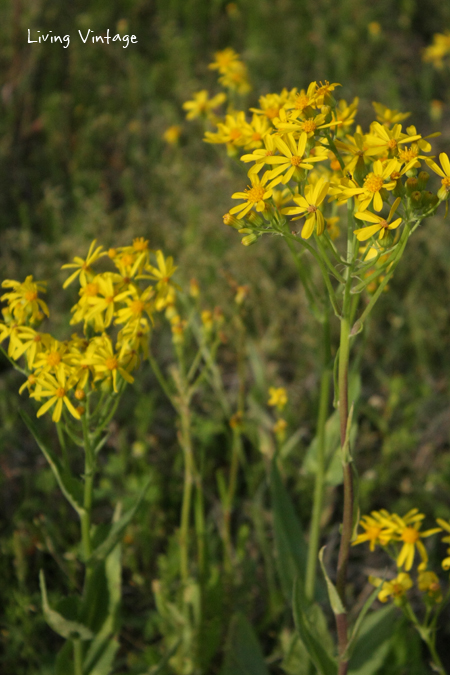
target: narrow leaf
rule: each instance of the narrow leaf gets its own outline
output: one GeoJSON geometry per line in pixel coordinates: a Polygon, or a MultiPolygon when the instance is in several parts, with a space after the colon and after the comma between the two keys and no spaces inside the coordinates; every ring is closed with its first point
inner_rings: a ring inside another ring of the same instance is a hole
{"type": "Polygon", "coordinates": [[[293,601],[294,619],[296,627],[302,641],[305,646],[312,661],[320,674],[321,675],[337,675],[337,667],[336,662],[332,659],[319,640],[313,634],[310,627],[306,611],[307,604],[302,590],[301,581],[297,578],[294,584],[293,601]]]}
{"type": "Polygon", "coordinates": [[[390,648],[390,644],[395,624],[397,620],[397,615],[396,608],[391,605],[387,607],[377,610],[366,616],[362,624],[359,635],[349,665],[349,675],[374,675],[380,672],[390,648]]]}
{"type": "Polygon", "coordinates": [[[20,414],[25,423],[48,462],[54,474],[60,488],[67,500],[80,516],[84,513],[84,509],[81,504],[83,491],[82,484],[65,470],[62,467],[58,458],[43,441],[36,427],[28,415],[24,411],[20,411],[20,414]]]}
{"type": "Polygon", "coordinates": [[[319,559],[322,570],[326,581],[329,599],[334,614],[345,614],[346,610],[343,604],[338,592],[336,588],[329,577],[327,573],[323,559],[324,552],[325,546],[320,549],[319,555],[319,559]]]}
{"type": "Polygon", "coordinates": [[[120,540],[127,526],[132,519],[143,500],[151,482],[151,478],[149,478],[142,489],[133,507],[116,522],[113,524],[109,533],[105,540],[94,550],[88,561],[100,561],[106,558],[120,540]]]}
{"type": "Polygon", "coordinates": [[[295,578],[304,579],[306,564],[307,547],[301,526],[290,497],[284,486],[274,457],[272,464],[270,478],[270,483],[273,513],[275,543],[277,556],[276,558],[283,592],[290,602],[292,598],[292,590],[295,578]]]}
{"type": "Polygon", "coordinates": [[[233,616],[231,622],[225,652],[225,660],[219,675],[269,675],[259,643],[252,627],[248,620],[240,612],[233,616]]]}
{"type": "Polygon", "coordinates": [[[62,637],[69,639],[78,638],[82,640],[89,640],[93,638],[93,633],[88,627],[77,621],[67,619],[61,614],[50,608],[48,601],[45,579],[43,570],[41,570],[39,575],[42,600],[42,606],[44,615],[47,622],[52,629],[62,637]]]}

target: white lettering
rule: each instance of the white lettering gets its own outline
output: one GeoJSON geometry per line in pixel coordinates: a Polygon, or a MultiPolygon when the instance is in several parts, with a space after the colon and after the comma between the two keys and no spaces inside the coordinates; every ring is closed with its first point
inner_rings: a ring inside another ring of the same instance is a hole
{"type": "Polygon", "coordinates": [[[121,41],[121,38],[119,34],[116,34],[113,39],[113,42],[118,40],[121,41]]]}
{"type": "Polygon", "coordinates": [[[37,40],[35,41],[30,39],[30,29],[28,29],[28,43],[32,43],[37,42],[37,40]]]}
{"type": "Polygon", "coordinates": [[[87,34],[86,37],[87,38],[83,38],[81,31],[79,29],[78,31],[83,42],[84,43],[86,43],[87,40],[90,32],[91,32],[91,29],[89,29],[87,34]]]}
{"type": "Polygon", "coordinates": [[[136,36],[134,35],[131,36],[131,41],[132,43],[136,43],[138,42],[136,36]]]}

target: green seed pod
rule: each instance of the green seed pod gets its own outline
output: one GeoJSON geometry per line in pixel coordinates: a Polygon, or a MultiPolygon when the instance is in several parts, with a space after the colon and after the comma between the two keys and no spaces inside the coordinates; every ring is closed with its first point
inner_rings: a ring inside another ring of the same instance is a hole
{"type": "Polygon", "coordinates": [[[423,198],[424,206],[435,206],[439,201],[439,200],[438,196],[430,191],[426,191],[421,194],[423,194],[423,198]]]}

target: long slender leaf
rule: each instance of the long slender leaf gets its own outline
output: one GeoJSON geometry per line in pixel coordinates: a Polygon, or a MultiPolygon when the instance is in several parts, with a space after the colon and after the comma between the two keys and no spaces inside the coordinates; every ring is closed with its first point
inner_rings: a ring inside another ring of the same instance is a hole
{"type": "Polygon", "coordinates": [[[40,572],[40,586],[41,590],[43,611],[46,621],[52,629],[62,637],[69,639],[78,638],[82,640],[89,640],[93,638],[93,633],[88,627],[77,621],[71,619],[67,619],[61,614],[50,607],[48,603],[47,591],[45,581],[44,573],[42,569],[40,572]]]}
{"type": "Polygon", "coordinates": [[[350,660],[349,669],[349,675],[375,675],[380,672],[389,651],[394,626],[397,620],[397,613],[396,608],[391,605],[368,614],[362,624],[359,636],[357,640],[350,660]]]}
{"type": "Polygon", "coordinates": [[[291,601],[294,582],[296,578],[304,579],[306,566],[307,548],[302,529],[290,497],[284,486],[279,473],[275,458],[271,468],[270,479],[276,552],[276,559],[283,591],[286,598],[291,601]]]}
{"type": "Polygon", "coordinates": [[[237,613],[232,617],[225,652],[225,660],[220,675],[269,675],[259,643],[251,625],[244,615],[237,613]]]}
{"type": "Polygon", "coordinates": [[[306,610],[307,604],[302,590],[301,581],[297,578],[294,583],[293,603],[294,617],[295,624],[301,639],[306,648],[311,659],[320,674],[321,675],[337,675],[337,664],[330,656],[324,647],[321,641],[318,640],[311,629],[306,610]]]}
{"type": "Polygon", "coordinates": [[[62,468],[61,464],[58,458],[42,439],[35,425],[30,418],[24,411],[20,411],[21,416],[33,437],[46,458],[54,474],[60,488],[67,500],[80,516],[84,513],[84,509],[82,505],[83,493],[82,483],[62,468]]]}
{"type": "Polygon", "coordinates": [[[141,504],[150,485],[151,478],[149,478],[142,489],[134,505],[118,521],[113,524],[109,533],[105,540],[94,550],[88,561],[100,561],[106,558],[120,540],[127,526],[134,516],[137,510],[141,504]]]}

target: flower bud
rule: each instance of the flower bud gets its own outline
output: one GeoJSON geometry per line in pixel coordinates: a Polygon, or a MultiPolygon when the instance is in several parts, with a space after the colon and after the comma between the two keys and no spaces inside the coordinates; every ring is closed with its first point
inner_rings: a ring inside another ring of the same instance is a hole
{"type": "Polygon", "coordinates": [[[424,190],[427,184],[430,177],[429,173],[425,171],[421,171],[418,175],[417,177],[418,181],[418,189],[420,190],[424,190]]]}
{"type": "Polygon", "coordinates": [[[246,216],[245,220],[251,225],[256,226],[260,226],[264,225],[264,220],[260,214],[256,212],[252,211],[250,211],[246,216]]]}
{"type": "Polygon", "coordinates": [[[418,210],[422,208],[423,207],[422,192],[418,191],[414,191],[410,196],[411,205],[414,210],[418,210]]]}
{"type": "Polygon", "coordinates": [[[246,236],[242,239],[241,243],[245,246],[249,246],[255,243],[258,238],[258,235],[254,233],[251,234],[246,236]]]}
{"type": "Polygon", "coordinates": [[[412,193],[418,190],[418,179],[413,177],[414,178],[408,178],[405,185],[408,196],[411,196],[412,193]]]}
{"type": "Polygon", "coordinates": [[[227,214],[224,214],[223,219],[224,224],[228,225],[234,228],[235,229],[239,229],[242,225],[242,221],[240,220],[235,216],[229,213],[225,213],[227,214]]]}
{"type": "Polygon", "coordinates": [[[430,191],[423,191],[422,195],[424,206],[434,206],[438,204],[439,200],[438,196],[430,191]]]}

